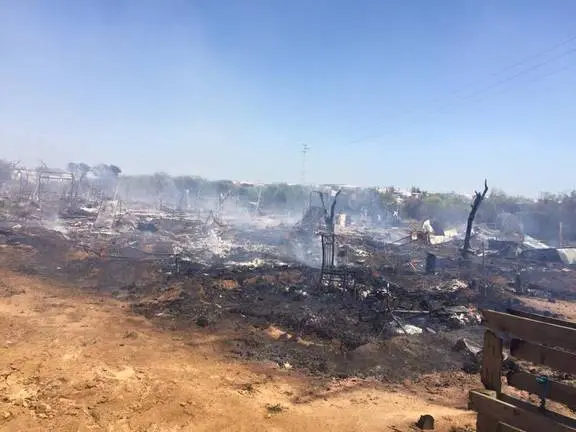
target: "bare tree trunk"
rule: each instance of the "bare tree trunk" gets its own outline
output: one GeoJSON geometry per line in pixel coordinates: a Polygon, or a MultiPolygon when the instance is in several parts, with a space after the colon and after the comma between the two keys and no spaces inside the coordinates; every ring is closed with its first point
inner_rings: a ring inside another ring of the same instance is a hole
{"type": "MultiPolygon", "coordinates": [[[[322,203],[326,228],[327,233],[321,233],[322,251],[322,260],[320,278],[320,282],[322,285],[324,278],[324,273],[327,267],[331,269],[334,267],[335,247],[335,226],[334,222],[335,212],[335,208],[338,197],[342,191],[340,188],[335,195],[331,204],[329,213],[324,198],[324,192],[318,192],[322,203]]],[[[329,272],[328,286],[332,284],[332,276],[329,272]]]]}
{"type": "Polygon", "coordinates": [[[332,235],[335,233],[335,226],[334,222],[335,212],[335,208],[337,201],[338,197],[342,191],[340,188],[335,195],[331,204],[330,211],[329,213],[324,200],[324,195],[322,192],[318,192],[323,206],[325,223],[328,233],[332,235]]]}
{"type": "Polygon", "coordinates": [[[473,223],[478,209],[487,194],[488,190],[487,180],[485,180],[484,189],[482,193],[476,192],[475,190],[475,195],[471,210],[468,217],[467,226],[462,253],[463,257],[467,257],[470,252],[470,240],[473,223]]]}

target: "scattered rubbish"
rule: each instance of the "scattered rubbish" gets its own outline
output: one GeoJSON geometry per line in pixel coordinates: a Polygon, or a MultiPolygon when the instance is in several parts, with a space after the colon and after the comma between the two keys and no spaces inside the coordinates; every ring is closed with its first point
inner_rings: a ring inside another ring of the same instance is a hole
{"type": "Polygon", "coordinates": [[[455,351],[463,352],[471,357],[476,358],[478,354],[482,351],[482,347],[474,344],[465,338],[459,338],[454,346],[455,351]]]}
{"type": "MultiPolygon", "coordinates": [[[[134,312],[175,328],[244,329],[251,336],[235,342],[229,351],[243,358],[260,358],[285,370],[307,368],[315,373],[338,377],[346,374],[383,375],[370,360],[357,367],[347,363],[348,356],[383,355],[375,347],[402,342],[395,357],[421,363],[421,356],[410,357],[409,344],[446,343],[442,363],[459,370],[464,355],[470,363],[464,366],[470,371],[478,366],[478,348],[467,339],[459,340],[453,350],[451,333],[481,325],[481,307],[504,308],[529,296],[556,302],[574,297],[576,253],[565,240],[569,233],[565,226],[557,249],[524,234],[521,224],[507,215],[498,226],[486,224],[482,205],[476,222],[465,225],[468,202],[459,218],[442,218],[418,200],[426,195],[419,191],[404,193],[335,186],[304,187],[295,199],[290,185],[264,186],[181,178],[176,180],[162,174],[142,178],[124,177],[113,166],[91,167],[73,163],[68,172],[32,171],[3,188],[0,241],[3,248],[17,247],[21,257],[17,262],[11,254],[3,258],[14,268],[64,280],[75,280],[83,287],[111,295],[130,304],[134,312]],[[421,204],[418,216],[404,216],[409,201],[421,204]],[[271,338],[262,333],[272,326],[285,336],[271,338]]],[[[12,288],[0,287],[0,295],[14,295],[12,288]]],[[[473,195],[475,202],[485,192],[473,195]]],[[[126,339],[138,337],[129,332],[126,339]]]]}
{"type": "Polygon", "coordinates": [[[419,327],[409,324],[405,324],[400,327],[399,326],[394,328],[394,332],[397,334],[417,335],[423,333],[423,329],[419,327]]]}
{"type": "Polygon", "coordinates": [[[136,227],[139,231],[145,232],[149,232],[154,233],[158,231],[158,228],[153,223],[149,222],[139,222],[136,227]]]}
{"type": "Polygon", "coordinates": [[[453,280],[447,282],[437,287],[438,291],[454,292],[468,287],[467,283],[457,279],[453,279],[453,280]]]}

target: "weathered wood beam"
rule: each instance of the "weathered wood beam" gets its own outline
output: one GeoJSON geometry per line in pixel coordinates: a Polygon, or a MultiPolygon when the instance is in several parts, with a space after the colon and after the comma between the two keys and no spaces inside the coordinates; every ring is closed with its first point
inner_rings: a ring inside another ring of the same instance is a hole
{"type": "Polygon", "coordinates": [[[489,330],[486,330],[484,338],[483,355],[482,360],[481,379],[486,389],[496,391],[500,394],[502,385],[501,374],[503,358],[502,354],[503,342],[496,334],[489,330]]]}
{"type": "Polygon", "coordinates": [[[518,339],[512,339],[510,342],[510,352],[511,356],[525,360],[537,364],[546,366],[553,369],[560,370],[572,374],[576,374],[576,355],[568,352],[518,339]]]}
{"type": "MultiPolygon", "coordinates": [[[[538,414],[522,408],[508,402],[502,401],[491,395],[486,394],[480,391],[471,391],[469,395],[470,404],[471,408],[478,412],[480,418],[482,414],[498,419],[498,421],[527,432],[559,432],[576,431],[575,428],[551,419],[542,414],[538,414]]],[[[478,432],[487,432],[486,429],[477,428],[478,432]]]]}
{"type": "Polygon", "coordinates": [[[547,345],[555,346],[570,350],[576,350],[576,329],[564,326],[537,321],[533,319],[525,318],[491,310],[483,310],[482,314],[484,318],[484,325],[496,333],[504,333],[515,336],[521,339],[547,345]]]}
{"type": "Polygon", "coordinates": [[[514,427],[502,422],[499,422],[498,425],[497,432],[527,432],[523,430],[515,427],[514,427]]]}
{"type": "Polygon", "coordinates": [[[539,407],[533,404],[513,396],[506,394],[500,394],[498,398],[501,401],[513,405],[522,410],[536,416],[542,417],[551,421],[561,424],[570,428],[576,431],[576,419],[558,413],[550,410],[543,410],[539,407]]]}
{"type": "MultiPolygon", "coordinates": [[[[546,398],[564,404],[574,411],[576,408],[576,387],[558,382],[549,379],[547,383],[547,393],[546,398]]],[[[510,372],[507,376],[507,380],[508,384],[518,389],[529,392],[529,393],[539,395],[542,393],[542,385],[537,382],[537,375],[518,371],[520,372],[510,372]]]]}
{"type": "Polygon", "coordinates": [[[512,315],[531,319],[551,324],[558,325],[571,328],[576,329],[576,322],[569,321],[537,314],[518,310],[514,309],[507,309],[506,312],[512,315]]]}

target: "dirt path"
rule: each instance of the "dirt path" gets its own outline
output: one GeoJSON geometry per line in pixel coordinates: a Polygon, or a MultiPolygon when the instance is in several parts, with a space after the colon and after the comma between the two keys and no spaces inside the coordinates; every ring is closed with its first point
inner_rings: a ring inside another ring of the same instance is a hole
{"type": "Polygon", "coordinates": [[[454,425],[463,426],[474,422],[472,413],[428,402],[429,395],[414,395],[407,391],[386,391],[358,381],[341,382],[322,387],[293,371],[283,371],[265,364],[255,367],[224,358],[214,347],[214,336],[193,333],[183,334],[161,331],[142,318],[132,314],[126,305],[109,298],[101,298],[53,286],[47,282],[0,270],[0,431],[222,431],[405,431],[422,414],[429,413],[436,417],[439,431],[447,431],[454,425]]]}

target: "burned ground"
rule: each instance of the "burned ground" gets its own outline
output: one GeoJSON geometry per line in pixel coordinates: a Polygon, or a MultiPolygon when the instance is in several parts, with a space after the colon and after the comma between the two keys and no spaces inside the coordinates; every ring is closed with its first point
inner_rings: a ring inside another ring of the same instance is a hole
{"type": "MultiPolygon", "coordinates": [[[[229,354],[249,361],[264,360],[301,369],[308,373],[338,377],[361,376],[391,382],[413,379],[423,373],[461,370],[467,359],[465,354],[452,349],[455,330],[465,328],[470,339],[479,335],[477,307],[504,308],[521,304],[510,288],[514,266],[506,258],[474,259],[463,263],[449,247],[435,247],[435,253],[446,255],[439,260],[442,271],[425,275],[420,270],[426,249],[416,245],[406,253],[405,249],[368,242],[362,246],[369,252],[370,264],[363,265],[355,293],[318,286],[319,270],[298,264],[280,264],[265,260],[272,253],[258,254],[258,264],[223,265],[224,261],[249,261],[255,255],[239,247],[229,249],[231,254],[209,265],[179,260],[173,256],[161,256],[130,258],[97,254],[60,233],[36,228],[31,230],[6,230],[2,264],[24,273],[37,275],[123,300],[136,312],[166,328],[181,330],[193,328],[208,332],[230,332],[231,337],[221,343],[221,348],[229,354]],[[396,310],[396,317],[405,325],[415,325],[425,330],[423,334],[405,335],[401,326],[391,326],[390,308],[396,310]],[[487,293],[482,294],[476,286],[487,272],[491,275],[487,293]],[[392,305],[377,296],[379,288],[389,291],[392,305]],[[271,336],[270,328],[280,333],[271,336]]],[[[570,299],[571,291],[560,289],[573,272],[546,267],[533,272],[554,274],[562,280],[550,279],[532,283],[551,296],[570,299]]],[[[351,248],[357,248],[358,240],[351,238],[351,248]]]]}
{"type": "MultiPolygon", "coordinates": [[[[95,228],[95,218],[89,209],[79,213],[69,212],[55,223],[11,214],[0,225],[0,268],[70,289],[117,302],[126,310],[169,334],[190,335],[210,342],[210,347],[229,360],[248,365],[267,365],[277,371],[294,371],[316,380],[321,388],[335,388],[351,380],[421,392],[424,387],[430,398],[444,404],[457,386],[479,386],[477,351],[482,343],[481,308],[501,310],[511,307],[562,317],[564,309],[547,307],[557,301],[567,305],[576,298],[574,266],[558,262],[544,262],[520,256],[511,257],[501,250],[482,250],[480,234],[471,240],[478,253],[462,259],[457,239],[433,245],[411,237],[404,243],[400,227],[370,230],[343,228],[337,235],[337,265],[328,274],[320,265],[322,253],[316,230],[306,224],[268,223],[264,226],[221,220],[215,217],[126,211],[105,228],[95,228]],[[427,270],[426,261],[430,253],[436,257],[434,271],[427,270]]],[[[23,293],[17,285],[0,282],[0,298],[16,298],[23,293]]],[[[309,395],[295,395],[293,403],[326,397],[329,390],[320,390],[309,395]]],[[[199,341],[187,340],[187,347],[195,350],[199,341]]],[[[458,407],[464,407],[464,396],[459,392],[458,407]]]]}

